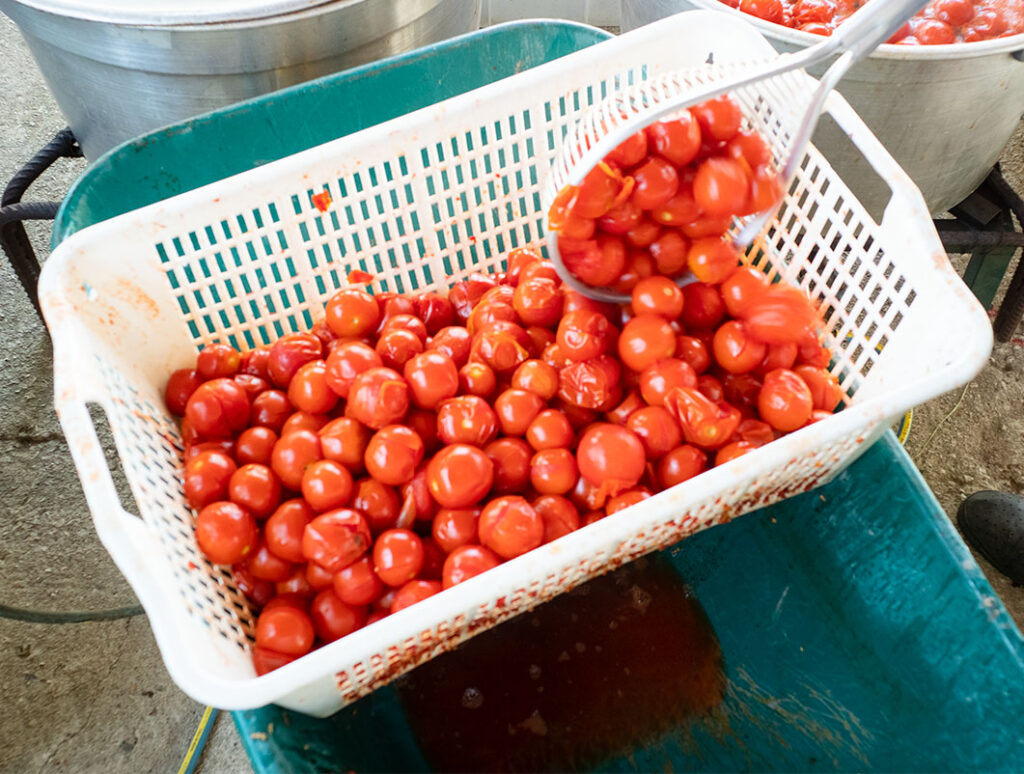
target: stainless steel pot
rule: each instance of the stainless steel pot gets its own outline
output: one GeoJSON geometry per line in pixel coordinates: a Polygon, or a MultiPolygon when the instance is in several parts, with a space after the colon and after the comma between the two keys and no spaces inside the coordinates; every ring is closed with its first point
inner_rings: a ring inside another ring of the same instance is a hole
{"type": "MultiPolygon", "coordinates": [[[[1024,114],[1024,63],[1016,58],[1024,49],[1024,34],[978,43],[911,47],[883,45],[868,59],[854,66],[837,88],[917,184],[935,215],[962,201],[988,175],[1024,114]]],[[[770,23],[730,8],[714,0],[623,0],[623,30],[628,30],[678,12],[695,9],[711,9],[738,15],[758,28],[780,51],[794,51],[820,40],[817,36],[770,23]]],[[[861,201],[877,214],[888,198],[886,188],[832,122],[825,122],[813,139],[861,201]]]]}
{"type": "Polygon", "coordinates": [[[160,0],[151,3],[128,0],[0,0],[0,9],[17,23],[65,117],[90,160],[135,135],[244,99],[474,30],[479,26],[480,0],[160,0]]]}

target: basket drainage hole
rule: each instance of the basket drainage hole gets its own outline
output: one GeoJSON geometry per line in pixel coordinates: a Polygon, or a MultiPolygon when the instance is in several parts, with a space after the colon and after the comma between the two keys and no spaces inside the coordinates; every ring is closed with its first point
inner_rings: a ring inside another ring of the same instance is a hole
{"type": "Polygon", "coordinates": [[[105,459],[121,505],[124,511],[137,516],[140,512],[139,506],[130,488],[122,459],[117,451],[107,414],[100,404],[88,403],[89,414],[104,453],[105,459]]]}

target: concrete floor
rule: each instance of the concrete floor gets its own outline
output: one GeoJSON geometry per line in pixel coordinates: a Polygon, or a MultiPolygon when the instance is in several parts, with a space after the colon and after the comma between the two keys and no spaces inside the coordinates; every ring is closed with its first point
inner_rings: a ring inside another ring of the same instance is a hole
{"type": "MultiPolygon", "coordinates": [[[[163,666],[145,617],[110,622],[67,625],[27,624],[0,619],[0,679],[7,705],[0,717],[0,771],[23,772],[59,768],[80,771],[128,772],[177,770],[203,708],[176,689],[163,666]]],[[[135,604],[134,596],[97,539],[53,410],[50,342],[6,262],[0,262],[0,498],[5,513],[0,525],[0,603],[43,610],[94,610],[135,604]]],[[[1024,420],[1019,409],[1024,395],[1024,349],[1019,341],[1002,346],[947,420],[961,393],[943,398],[918,410],[909,448],[948,513],[953,513],[963,496],[982,487],[1024,491],[1024,420]]],[[[5,183],[30,156],[65,125],[16,28],[4,16],[0,19],[0,184],[5,183]]],[[[202,771],[229,772],[250,770],[230,717],[221,716],[201,765],[202,771]]],[[[85,162],[64,160],[31,188],[30,200],[60,199],[84,168],[85,162]]],[[[986,566],[990,578],[1019,624],[1024,623],[1024,593],[986,566]]],[[[1015,184],[1024,184],[1024,133],[1019,131],[1003,159],[1015,184]]],[[[47,253],[48,227],[36,223],[30,231],[39,254],[47,253]]]]}

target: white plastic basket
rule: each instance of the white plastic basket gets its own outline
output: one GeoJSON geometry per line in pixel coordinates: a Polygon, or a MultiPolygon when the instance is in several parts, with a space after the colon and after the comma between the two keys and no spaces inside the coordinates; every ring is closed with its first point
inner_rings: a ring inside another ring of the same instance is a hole
{"type": "Polygon", "coordinates": [[[757,265],[804,287],[822,303],[836,357],[834,368],[851,400],[842,412],[396,614],[263,677],[256,677],[250,660],[253,616],[227,570],[207,563],[197,549],[181,484],[181,442],[176,424],[162,406],[162,388],[171,370],[192,364],[198,347],[222,339],[246,349],[314,323],[329,295],[355,266],[379,275],[381,288],[404,291],[444,287],[475,270],[490,269],[514,246],[542,245],[542,186],[561,139],[584,109],[620,86],[688,65],[773,56],[772,48],[751,26],[721,14],[696,11],[671,18],[448,101],[83,230],[63,243],[46,263],[40,285],[41,302],[54,342],[56,405],[100,537],[142,602],[172,678],[194,699],[223,708],[251,708],[271,703],[323,717],[428,658],[597,574],[714,524],[824,483],[859,454],[904,410],[965,382],[982,367],[992,344],[988,318],[949,266],[919,193],[840,97],[831,98],[828,109],[894,191],[882,222],[876,225],[813,147],[780,214],[758,243],[757,265]],[[92,402],[105,410],[139,511],[137,516],[122,508],[86,406],[92,402]],[[326,214],[318,212],[310,197],[327,189],[335,202],[326,214]]]}

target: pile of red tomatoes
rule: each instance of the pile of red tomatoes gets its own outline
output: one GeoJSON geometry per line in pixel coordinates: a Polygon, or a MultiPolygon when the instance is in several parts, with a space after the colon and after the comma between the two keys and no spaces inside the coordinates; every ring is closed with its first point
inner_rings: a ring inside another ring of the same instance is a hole
{"type": "Polygon", "coordinates": [[[567,186],[559,193],[549,213],[549,228],[558,234],[559,253],[567,270],[584,284],[628,294],[640,279],[655,275],[678,277],[689,271],[704,283],[720,284],[737,265],[738,253],[725,236],[734,218],[772,209],[781,198],[781,183],[771,163],[771,152],[759,134],[742,129],[743,112],[733,100],[724,96],[686,110],[670,120],[656,122],[619,145],[576,186],[567,186]]]}
{"type": "MultiPolygon", "coordinates": [[[[1024,33],[1024,2],[1020,0],[934,0],[901,28],[888,42],[903,45],[928,45],[977,42],[1024,33]]],[[[724,4],[768,21],[819,35],[830,35],[838,25],[864,5],[868,0],[718,0],[724,4]]]]}
{"type": "Polygon", "coordinates": [[[194,368],[175,371],[166,387],[167,406],[183,419],[185,496],[194,510],[197,544],[209,561],[226,566],[259,613],[254,656],[260,675],[340,637],[743,454],[830,414],[842,396],[818,337],[819,318],[807,297],[795,287],[768,283],[759,271],[736,264],[715,282],[678,287],[666,277],[652,276],[635,283],[629,305],[601,305],[563,287],[551,265],[527,249],[511,252],[504,274],[476,275],[455,284],[448,294],[371,294],[353,285],[334,294],[313,330],[289,335],[243,354],[224,344],[210,344],[199,353],[194,368]]]}

